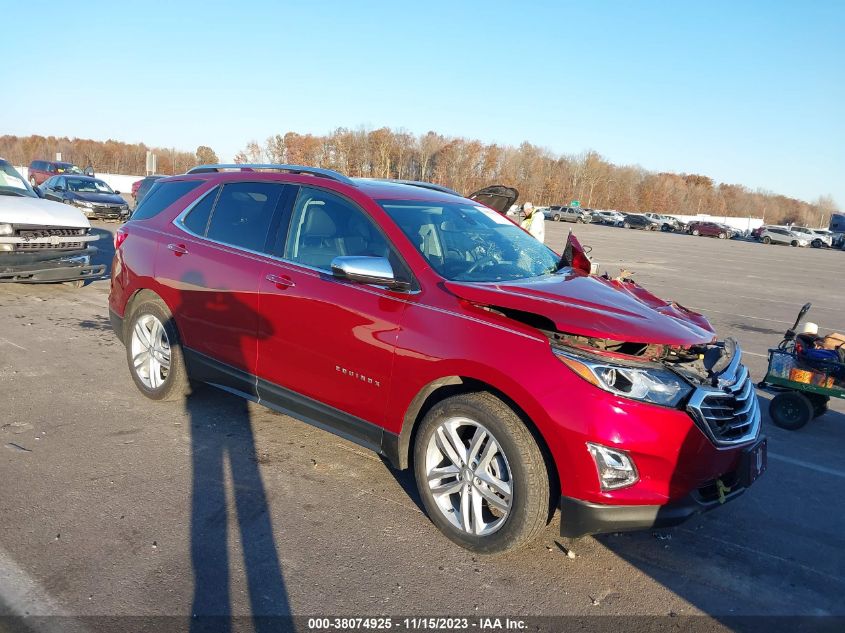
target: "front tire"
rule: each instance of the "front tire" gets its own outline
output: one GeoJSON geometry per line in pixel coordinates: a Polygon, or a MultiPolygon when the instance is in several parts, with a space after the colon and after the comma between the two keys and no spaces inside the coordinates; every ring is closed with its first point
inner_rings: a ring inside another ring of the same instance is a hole
{"type": "Polygon", "coordinates": [[[724,240],[727,236],[724,232],[720,232],[718,235],[718,239],[724,240]]]}
{"type": "Polygon", "coordinates": [[[624,222],[623,224],[623,228],[630,229],[631,227],[631,226],[628,222],[624,222]]]}
{"type": "Polygon", "coordinates": [[[822,243],[821,240],[817,239],[815,239],[811,244],[813,248],[820,248],[822,247],[822,243]]]}
{"type": "Polygon", "coordinates": [[[768,245],[771,243],[771,238],[768,236],[764,236],[761,240],[763,244],[768,245]]]}
{"type": "Polygon", "coordinates": [[[694,236],[699,236],[700,234],[699,230],[697,229],[693,229],[691,233],[694,236]]]}
{"type": "Polygon", "coordinates": [[[796,240],[794,240],[790,242],[790,245],[793,247],[798,247],[799,245],[798,241],[796,240]]]}
{"type": "Polygon", "coordinates": [[[490,393],[480,392],[452,396],[435,405],[424,418],[417,433],[414,448],[414,469],[419,492],[430,519],[450,540],[474,552],[489,554],[515,549],[528,543],[543,529],[549,516],[550,500],[549,476],[542,453],[532,434],[511,408],[490,393]]]}
{"type": "Polygon", "coordinates": [[[175,400],[186,396],[191,391],[179,336],[169,309],[161,300],[151,299],[133,308],[126,325],[123,339],[126,343],[127,361],[132,378],[141,393],[152,400],[175,400]]]}

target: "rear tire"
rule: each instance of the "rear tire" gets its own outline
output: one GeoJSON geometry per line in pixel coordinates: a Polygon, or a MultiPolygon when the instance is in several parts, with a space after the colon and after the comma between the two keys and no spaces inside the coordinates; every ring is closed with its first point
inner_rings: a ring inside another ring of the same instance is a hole
{"type": "Polygon", "coordinates": [[[623,224],[623,228],[629,229],[632,228],[630,224],[628,222],[624,222],[623,224]]]}
{"type": "Polygon", "coordinates": [[[37,186],[36,181],[34,177],[30,177],[29,180],[29,182],[31,186],[33,189],[37,186]]]}
{"type": "Polygon", "coordinates": [[[128,366],[133,380],[141,393],[152,400],[176,400],[184,397],[190,393],[190,385],[180,340],[172,315],[164,302],[159,299],[150,299],[134,307],[126,322],[123,340],[125,341],[128,366]]]}
{"type": "Polygon", "coordinates": [[[515,549],[529,543],[546,526],[550,505],[550,483],[545,461],[535,438],[514,411],[490,393],[479,392],[452,396],[435,405],[426,415],[417,431],[414,448],[414,469],[419,493],[431,521],[452,541],[465,548],[478,553],[493,554],[515,549]]]}
{"type": "Polygon", "coordinates": [[[810,400],[801,392],[791,391],[779,394],[772,399],[769,406],[769,413],[776,426],[788,430],[798,430],[807,424],[814,416],[814,407],[810,400]]]}

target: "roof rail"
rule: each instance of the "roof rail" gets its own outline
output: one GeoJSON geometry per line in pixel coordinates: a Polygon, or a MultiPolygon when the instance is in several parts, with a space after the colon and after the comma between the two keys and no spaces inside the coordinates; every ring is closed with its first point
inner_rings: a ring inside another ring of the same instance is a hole
{"type": "Polygon", "coordinates": [[[354,181],[348,177],[338,172],[332,170],[307,166],[283,164],[268,164],[245,163],[241,164],[211,164],[199,165],[187,171],[186,174],[191,174],[217,172],[227,169],[238,170],[271,170],[284,171],[296,174],[308,174],[322,177],[334,180],[348,185],[355,186],[354,181]]]}
{"type": "Polygon", "coordinates": [[[459,193],[447,187],[433,183],[422,181],[399,179],[377,178],[359,178],[359,180],[368,180],[380,182],[385,182],[403,184],[429,189],[461,197],[465,197],[459,193]]]}

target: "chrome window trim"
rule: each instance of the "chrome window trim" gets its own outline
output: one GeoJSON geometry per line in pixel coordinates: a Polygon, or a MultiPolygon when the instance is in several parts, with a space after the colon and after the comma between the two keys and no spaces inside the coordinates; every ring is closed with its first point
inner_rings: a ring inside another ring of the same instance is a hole
{"type": "MultiPolygon", "coordinates": [[[[258,251],[241,246],[215,240],[198,234],[189,229],[184,223],[184,218],[200,203],[209,195],[215,192],[218,197],[224,185],[215,185],[192,202],[170,222],[186,234],[206,244],[232,249],[241,253],[254,255],[278,264],[286,265],[315,278],[321,278],[321,275],[325,275],[339,282],[344,281],[333,276],[332,271],[311,266],[267,252],[258,251]]],[[[343,284],[363,290],[365,286],[384,289],[384,287],[376,284],[360,284],[347,282],[343,284]]],[[[404,291],[400,290],[389,290],[404,295],[415,295],[421,293],[421,288],[404,291]]],[[[285,186],[284,182],[279,185],[285,186]]]]}

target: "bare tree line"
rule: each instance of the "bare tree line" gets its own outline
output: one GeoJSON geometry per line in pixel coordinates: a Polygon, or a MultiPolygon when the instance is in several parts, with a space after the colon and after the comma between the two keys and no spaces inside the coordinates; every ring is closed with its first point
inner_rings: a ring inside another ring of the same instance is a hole
{"type": "MultiPolygon", "coordinates": [[[[517,147],[492,144],[429,132],[419,135],[387,128],[372,130],[339,128],[326,135],[299,134],[295,132],[273,135],[262,144],[252,140],[235,158],[236,162],[282,162],[332,168],[352,176],[424,180],[443,184],[465,194],[490,184],[504,184],[518,188],[521,201],[529,200],[538,205],[565,204],[578,199],[583,206],[624,211],[692,215],[699,213],[739,217],[762,217],[768,223],[795,222],[812,226],[824,226],[837,208],[831,196],[821,196],[812,203],[762,190],[753,191],[741,185],[717,183],[705,175],[651,172],[638,166],[614,165],[593,151],[574,156],[557,155],[546,149],[526,142],[517,147]]],[[[158,174],[180,174],[199,163],[218,162],[215,153],[207,146],[198,147],[196,153],[120,142],[56,137],[4,135],[0,137],[0,155],[14,164],[27,165],[33,160],[50,160],[60,151],[63,159],[84,167],[90,162],[98,173],[144,174],[147,149],[157,154],[158,174]]]]}
{"type": "Polygon", "coordinates": [[[404,131],[381,128],[375,130],[339,128],[324,136],[291,132],[271,136],[262,144],[252,141],[234,157],[236,162],[279,162],[309,165],[338,170],[351,176],[424,180],[445,185],[465,194],[490,184],[502,184],[517,187],[521,201],[531,200],[535,205],[566,204],[576,199],[585,207],[684,215],[707,214],[740,217],[762,217],[768,223],[794,222],[815,226],[826,225],[837,206],[830,196],[821,196],[811,203],[766,191],[753,191],[741,185],[716,183],[709,177],[695,174],[655,173],[638,166],[614,165],[593,151],[574,156],[562,156],[526,142],[517,147],[486,144],[476,140],[445,136],[432,132],[417,136],[404,131]]]}
{"type": "MultiPolygon", "coordinates": [[[[62,137],[47,137],[36,135],[21,137],[3,134],[0,138],[0,156],[16,165],[28,166],[32,160],[54,160],[57,152],[61,153],[63,161],[71,162],[83,168],[89,164],[93,166],[96,172],[137,175],[144,175],[146,166],[146,151],[153,151],[157,156],[157,172],[164,175],[183,173],[198,163],[195,153],[165,148],[149,147],[142,143],[131,144],[113,140],[100,141],[62,137]]],[[[198,152],[202,151],[203,158],[216,157],[208,147],[200,146],[198,152]]]]}

